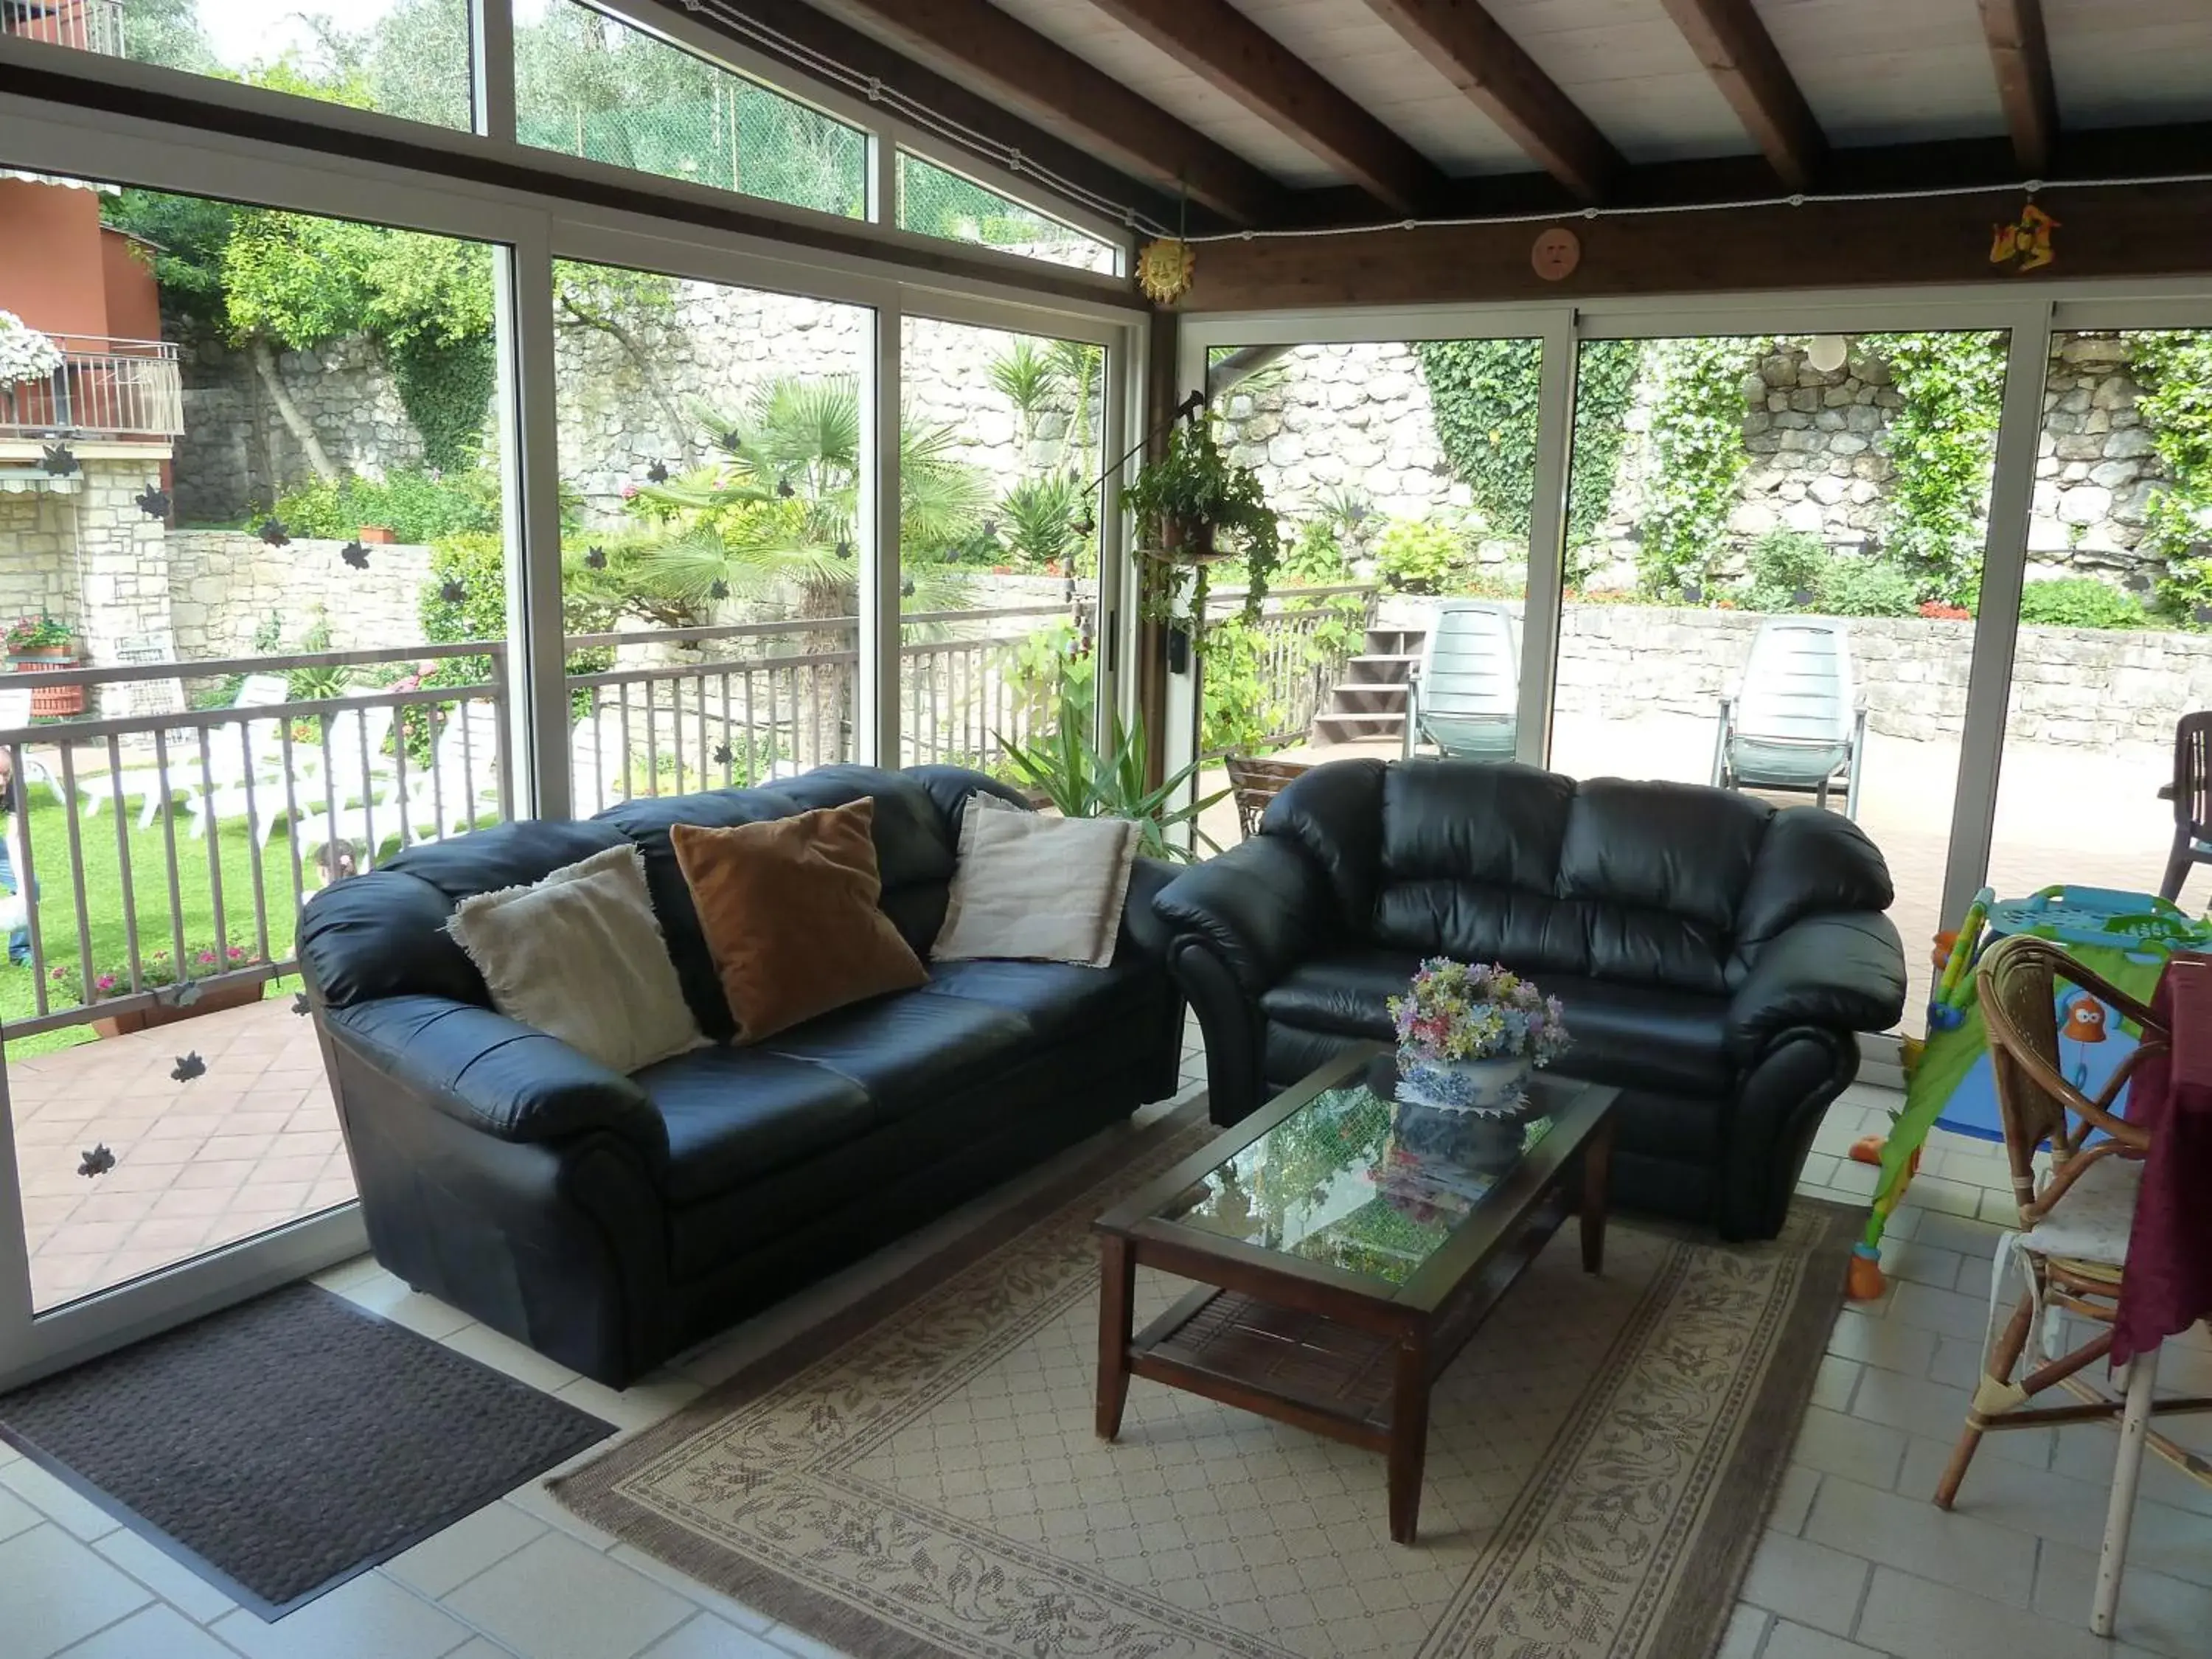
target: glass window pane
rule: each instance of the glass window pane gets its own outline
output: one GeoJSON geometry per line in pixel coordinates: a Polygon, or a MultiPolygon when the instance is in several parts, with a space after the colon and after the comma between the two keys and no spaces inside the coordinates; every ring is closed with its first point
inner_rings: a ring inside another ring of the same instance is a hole
{"type": "Polygon", "coordinates": [[[356,0],[325,11],[289,0],[38,0],[38,3],[0,7],[0,27],[18,36],[460,129],[471,125],[471,40],[469,0],[356,0]]]}
{"type": "MultiPolygon", "coordinates": [[[[2212,331],[2057,333],[2049,361],[2026,574],[1988,879],[2000,898],[2021,898],[2052,884],[2088,885],[2143,895],[2160,893],[2175,837],[2175,808],[2158,793],[2172,780],[2175,724],[2185,714],[2212,706],[2212,331]]],[[[2204,871],[2186,858],[2177,870],[2184,907],[2201,915],[2212,890],[2204,871]]]]}
{"type": "Polygon", "coordinates": [[[872,371],[874,313],[865,307],[604,266],[561,262],[556,267],[559,447],[564,501],[564,611],[573,709],[572,787],[575,814],[585,817],[628,799],[756,783],[855,757],[859,562],[868,552],[858,502],[873,447],[863,427],[860,375],[872,371]]]}
{"type": "Polygon", "coordinates": [[[1034,777],[1010,751],[1042,752],[1041,741],[1069,720],[1090,727],[1097,699],[1096,635],[1100,517],[1097,508],[1107,360],[1101,347],[910,316],[905,322],[902,349],[901,760],[968,765],[1024,785],[1034,777]]]}
{"type": "Polygon", "coordinates": [[[518,132],[524,144],[844,216],[866,216],[868,143],[862,131],[571,0],[515,0],[518,132]]]}
{"type": "Polygon", "coordinates": [[[1089,235],[999,193],[903,150],[898,154],[898,228],[912,232],[980,245],[1053,263],[1110,275],[1118,270],[1119,250],[1110,243],[1089,235]]]}
{"type": "Polygon", "coordinates": [[[1208,381],[1228,458],[1255,469],[1284,521],[1285,557],[1258,617],[1247,616],[1234,569],[1213,579],[1203,668],[1201,752],[1224,759],[1201,792],[1237,791],[1205,816],[1205,829],[1218,842],[1233,842],[1264,807],[1269,770],[1366,754],[1395,759],[1405,746],[1410,687],[1424,647],[1447,608],[1469,647],[1470,672],[1456,684],[1435,677],[1422,745],[1431,752],[1441,735],[1461,753],[1510,760],[1516,740],[1518,643],[1533,494],[1540,340],[1507,338],[1217,349],[1208,381]]]}
{"type": "Polygon", "coordinates": [[[1905,1025],[1921,1029],[1948,849],[2005,366],[2005,336],[1981,332],[1586,342],[1583,354],[1551,764],[1565,774],[1729,783],[1784,804],[1815,801],[1856,815],[1888,860],[1911,983],[1905,1025]]]}
{"type": "Polygon", "coordinates": [[[311,1022],[295,1016],[294,926],[302,900],[413,843],[501,820],[516,799],[507,739],[506,555],[494,313],[495,250],[479,243],[218,201],[0,172],[0,607],[12,672],[0,672],[0,747],[15,787],[0,797],[1,884],[22,906],[0,980],[0,1019],[37,1309],[46,1310],[353,1199],[354,1191],[311,1022]],[[80,1170],[83,1152],[104,1146],[112,1169],[80,1170]]]}

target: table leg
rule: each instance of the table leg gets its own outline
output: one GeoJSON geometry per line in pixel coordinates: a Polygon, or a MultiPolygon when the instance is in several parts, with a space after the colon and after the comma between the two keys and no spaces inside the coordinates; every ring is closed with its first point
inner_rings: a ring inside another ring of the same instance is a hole
{"type": "Polygon", "coordinates": [[[1388,1468],[1388,1486],[1390,1536],[1395,1543],[1409,1546],[1415,1542],[1423,1479],[1431,1382],[1425,1342],[1416,1334],[1403,1339],[1396,1355],[1388,1468]]]}
{"type": "Polygon", "coordinates": [[[1586,1273],[1597,1273],[1602,1269],[1608,1198],[1610,1163],[1615,1133],[1615,1116],[1609,1113],[1583,1150],[1583,1184],[1578,1210],[1583,1263],[1586,1273]]]}
{"type": "Polygon", "coordinates": [[[1095,1429],[1100,1437],[1110,1441],[1118,1436],[1129,1381],[1128,1352],[1133,1333],[1134,1258],[1127,1240],[1109,1237],[1101,1239],[1098,1384],[1095,1429]]]}

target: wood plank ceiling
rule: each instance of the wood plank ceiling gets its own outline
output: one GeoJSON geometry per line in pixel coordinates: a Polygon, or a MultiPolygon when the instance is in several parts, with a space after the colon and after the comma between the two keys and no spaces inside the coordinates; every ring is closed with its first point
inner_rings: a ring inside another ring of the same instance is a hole
{"type": "MultiPolygon", "coordinates": [[[[1806,191],[1870,182],[1992,182],[2111,170],[2140,153],[2139,172],[2212,159],[2212,0],[805,0],[814,12],[896,50],[1133,178],[1147,194],[1185,195],[1210,223],[1298,225],[1416,215],[1806,191]]],[[[762,0],[716,0],[745,12],[762,0]]]]}

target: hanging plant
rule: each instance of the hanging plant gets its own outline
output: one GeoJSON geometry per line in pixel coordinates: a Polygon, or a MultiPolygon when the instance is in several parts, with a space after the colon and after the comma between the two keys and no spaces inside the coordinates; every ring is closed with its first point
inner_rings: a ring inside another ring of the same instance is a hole
{"type": "Polygon", "coordinates": [[[28,326],[15,313],[0,309],[0,387],[11,387],[17,384],[49,379],[64,365],[64,354],[46,334],[28,326]]]}
{"type": "Polygon", "coordinates": [[[1219,449],[1209,420],[1199,418],[1174,428],[1162,458],[1146,464],[1125,494],[1125,501],[1135,517],[1143,570],[1143,610],[1147,617],[1165,621],[1186,596],[1200,635],[1212,566],[1231,558],[1242,560],[1248,578],[1244,616],[1255,619],[1281,556],[1279,521],[1255,471],[1230,462],[1219,449]]]}

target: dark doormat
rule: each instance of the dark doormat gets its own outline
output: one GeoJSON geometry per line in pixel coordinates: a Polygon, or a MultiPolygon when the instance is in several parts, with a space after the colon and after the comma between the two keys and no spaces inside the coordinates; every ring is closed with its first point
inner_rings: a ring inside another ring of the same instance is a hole
{"type": "Polygon", "coordinates": [[[0,1435],[102,1509],[267,1620],[277,1618],[421,1540],[613,1432],[611,1425],[313,1285],[296,1284],[0,1397],[0,1435]]]}

